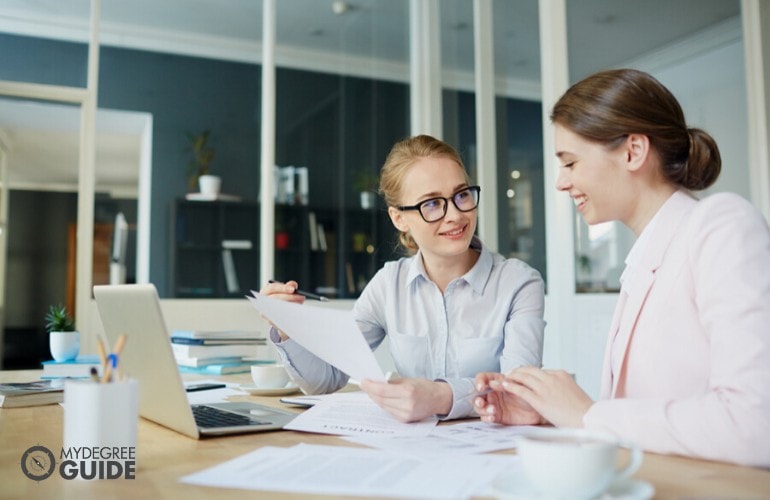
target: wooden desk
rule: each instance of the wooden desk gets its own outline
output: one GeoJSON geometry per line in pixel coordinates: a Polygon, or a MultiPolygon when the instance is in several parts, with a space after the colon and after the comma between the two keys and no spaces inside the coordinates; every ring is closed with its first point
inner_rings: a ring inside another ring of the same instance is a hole
{"type": "MultiPolygon", "coordinates": [[[[39,407],[0,409],[0,498],[183,498],[187,500],[209,498],[214,494],[218,498],[305,498],[309,495],[287,494],[238,490],[212,489],[180,483],[179,478],[229,460],[266,445],[288,447],[300,443],[355,446],[336,437],[287,431],[283,431],[194,440],[145,420],[139,420],[136,480],[105,480],[97,481],[65,480],[56,473],[42,482],[32,481],[22,474],[20,467],[21,454],[30,447],[39,444],[52,450],[58,459],[62,444],[63,410],[59,404],[39,407]]],[[[643,465],[634,477],[653,483],[657,498],[770,498],[770,471],[692,459],[646,453],[643,465]]],[[[37,380],[39,371],[0,372],[0,382],[37,380]]],[[[248,400],[283,407],[277,398],[243,396],[248,400]]],[[[756,443],[762,447],[768,443],[756,443]]],[[[319,495],[311,498],[325,498],[319,495]]]]}

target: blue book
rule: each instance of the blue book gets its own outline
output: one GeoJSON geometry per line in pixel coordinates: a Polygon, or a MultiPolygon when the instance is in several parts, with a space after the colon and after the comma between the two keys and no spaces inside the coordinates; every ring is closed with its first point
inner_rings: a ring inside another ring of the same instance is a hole
{"type": "Polygon", "coordinates": [[[220,375],[242,373],[246,373],[250,371],[253,364],[267,364],[267,362],[261,361],[245,361],[240,363],[220,364],[212,364],[198,367],[178,366],[181,373],[191,373],[207,375],[220,375]]]}
{"type": "Polygon", "coordinates": [[[99,375],[101,374],[101,365],[100,358],[96,355],[82,355],[73,360],[59,362],[52,360],[42,362],[43,372],[42,379],[68,378],[87,378],[91,376],[90,373],[92,367],[96,368],[99,375]]]}
{"type": "Polygon", "coordinates": [[[264,339],[264,335],[257,331],[232,330],[210,331],[186,330],[173,330],[170,335],[174,338],[203,339],[257,339],[261,338],[264,339]]]}
{"type": "Polygon", "coordinates": [[[190,345],[266,345],[266,338],[218,338],[214,339],[202,338],[194,338],[171,336],[171,342],[175,344],[190,345]]]}

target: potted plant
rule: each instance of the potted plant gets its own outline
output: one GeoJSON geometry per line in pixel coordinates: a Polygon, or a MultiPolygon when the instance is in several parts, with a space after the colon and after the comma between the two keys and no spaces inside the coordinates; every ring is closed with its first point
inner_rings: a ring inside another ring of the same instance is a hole
{"type": "Polygon", "coordinates": [[[49,333],[49,346],[53,359],[58,362],[63,362],[73,360],[78,356],[80,345],[80,333],[76,331],[74,319],[68,312],[65,306],[61,305],[51,305],[45,317],[46,325],[46,329],[49,333]]]}
{"type": "Polygon", "coordinates": [[[210,130],[205,130],[197,135],[190,132],[186,133],[189,144],[189,151],[191,156],[188,165],[188,187],[192,192],[197,186],[202,194],[216,195],[219,194],[221,183],[220,177],[210,174],[210,166],[215,156],[215,149],[209,144],[210,130]]]}
{"type": "Polygon", "coordinates": [[[370,209],[374,207],[375,203],[375,197],[379,181],[377,175],[368,170],[361,170],[356,173],[353,182],[353,188],[360,193],[360,201],[362,209],[370,209]]]}

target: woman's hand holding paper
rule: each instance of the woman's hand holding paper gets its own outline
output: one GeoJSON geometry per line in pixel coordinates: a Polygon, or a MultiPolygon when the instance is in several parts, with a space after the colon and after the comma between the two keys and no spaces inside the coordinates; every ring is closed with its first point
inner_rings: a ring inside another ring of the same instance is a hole
{"type": "Polygon", "coordinates": [[[402,422],[416,422],[435,415],[447,414],[451,411],[453,395],[449,384],[442,382],[437,382],[416,378],[404,378],[389,382],[377,382],[370,380],[361,381],[360,387],[365,392],[382,408],[390,413],[402,422]]]}

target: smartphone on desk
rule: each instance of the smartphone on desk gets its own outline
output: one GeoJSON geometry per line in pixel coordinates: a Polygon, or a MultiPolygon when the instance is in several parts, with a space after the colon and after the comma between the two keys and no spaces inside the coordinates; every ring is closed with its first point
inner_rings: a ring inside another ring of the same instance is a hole
{"type": "Polygon", "coordinates": [[[323,398],[323,396],[315,395],[303,395],[301,396],[287,397],[283,397],[278,400],[282,403],[292,405],[298,407],[307,408],[311,407],[320,402],[323,398]]]}
{"type": "Polygon", "coordinates": [[[200,383],[196,384],[190,384],[185,387],[186,392],[193,392],[209,390],[217,389],[226,387],[226,384],[222,383],[200,383]]]}

